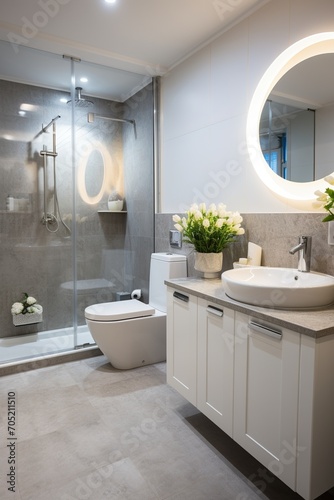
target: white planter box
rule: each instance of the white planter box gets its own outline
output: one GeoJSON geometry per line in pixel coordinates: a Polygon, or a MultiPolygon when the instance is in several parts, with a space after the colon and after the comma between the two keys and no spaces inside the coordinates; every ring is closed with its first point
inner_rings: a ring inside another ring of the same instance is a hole
{"type": "Polygon", "coordinates": [[[13,322],[14,326],[18,326],[38,323],[43,321],[43,310],[42,306],[38,306],[36,305],[40,310],[40,312],[21,314],[19,314],[13,315],[13,322]]]}

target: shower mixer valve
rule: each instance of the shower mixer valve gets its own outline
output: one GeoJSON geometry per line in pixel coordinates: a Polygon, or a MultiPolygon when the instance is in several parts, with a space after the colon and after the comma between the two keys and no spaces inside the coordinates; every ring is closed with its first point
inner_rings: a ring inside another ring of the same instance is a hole
{"type": "Polygon", "coordinates": [[[47,224],[53,224],[58,222],[56,216],[50,213],[48,213],[45,215],[44,213],[41,220],[42,224],[46,225],[47,224]]]}

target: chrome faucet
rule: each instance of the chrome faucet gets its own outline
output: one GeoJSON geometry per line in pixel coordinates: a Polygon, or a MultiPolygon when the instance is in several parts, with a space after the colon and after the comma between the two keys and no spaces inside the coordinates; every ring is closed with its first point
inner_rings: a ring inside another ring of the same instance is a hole
{"type": "Polygon", "coordinates": [[[312,237],[310,236],[299,236],[299,244],[294,247],[290,249],[289,253],[294,255],[297,251],[299,252],[298,257],[298,271],[305,272],[310,272],[311,255],[311,251],[312,237]]]}

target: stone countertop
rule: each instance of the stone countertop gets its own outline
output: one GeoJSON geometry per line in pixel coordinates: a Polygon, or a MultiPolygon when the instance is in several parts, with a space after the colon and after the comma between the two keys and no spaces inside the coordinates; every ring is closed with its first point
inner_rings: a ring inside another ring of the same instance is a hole
{"type": "Polygon", "coordinates": [[[334,306],[318,309],[299,310],[295,309],[279,309],[259,307],[246,304],[231,299],[225,294],[221,279],[190,278],[182,278],[165,280],[165,284],[182,292],[191,294],[204,299],[232,309],[252,316],[252,317],[271,322],[277,325],[315,338],[319,338],[334,335],[334,306]]]}

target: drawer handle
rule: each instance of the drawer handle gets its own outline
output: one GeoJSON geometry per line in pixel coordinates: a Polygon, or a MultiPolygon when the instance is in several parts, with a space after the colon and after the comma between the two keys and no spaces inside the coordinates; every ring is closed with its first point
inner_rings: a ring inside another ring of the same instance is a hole
{"type": "Polygon", "coordinates": [[[181,300],[185,302],[189,302],[189,297],[179,292],[175,291],[173,293],[173,297],[174,297],[181,300]]]}
{"type": "Polygon", "coordinates": [[[224,313],[224,311],[218,308],[209,305],[206,310],[210,313],[220,317],[223,317],[224,313]]]}
{"type": "Polygon", "coordinates": [[[282,332],[278,330],[275,330],[269,327],[250,321],[249,323],[249,327],[254,330],[259,332],[270,336],[277,339],[281,340],[282,336],[282,332]]]}

